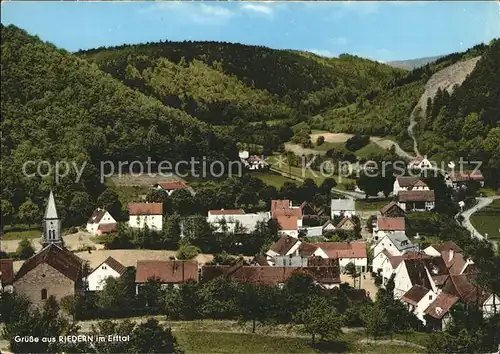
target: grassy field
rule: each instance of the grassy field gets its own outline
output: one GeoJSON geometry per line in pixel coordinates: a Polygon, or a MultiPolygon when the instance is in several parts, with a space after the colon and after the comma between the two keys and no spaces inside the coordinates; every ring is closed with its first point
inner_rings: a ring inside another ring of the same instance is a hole
{"type": "Polygon", "coordinates": [[[273,186],[278,189],[279,189],[283,186],[285,182],[290,182],[298,184],[301,184],[301,182],[297,181],[273,172],[269,171],[270,172],[252,172],[251,176],[258,178],[264,182],[265,184],[273,186]]]}
{"type": "Polygon", "coordinates": [[[482,195],[488,197],[500,195],[500,190],[494,190],[490,188],[481,188],[479,192],[482,195]]]}
{"type": "Polygon", "coordinates": [[[367,145],[360,149],[355,152],[356,156],[360,159],[363,158],[367,158],[371,155],[374,154],[378,154],[382,155],[386,153],[388,151],[383,149],[380,146],[373,142],[371,142],[367,144],[367,145]]]}
{"type": "Polygon", "coordinates": [[[488,234],[488,239],[500,239],[500,199],[496,199],[491,204],[475,213],[471,217],[471,222],[478,232],[483,235],[488,234]]]}
{"type": "Polygon", "coordinates": [[[18,240],[26,238],[29,239],[37,238],[41,237],[41,229],[37,224],[36,226],[32,225],[30,231],[27,225],[13,225],[11,226],[5,226],[4,230],[4,234],[2,236],[2,240],[18,240]]]}
{"type": "Polygon", "coordinates": [[[321,145],[320,146],[316,145],[316,142],[312,142],[315,144],[313,149],[319,151],[325,151],[329,150],[333,148],[340,148],[344,146],[344,143],[326,142],[325,142],[321,145]]]}

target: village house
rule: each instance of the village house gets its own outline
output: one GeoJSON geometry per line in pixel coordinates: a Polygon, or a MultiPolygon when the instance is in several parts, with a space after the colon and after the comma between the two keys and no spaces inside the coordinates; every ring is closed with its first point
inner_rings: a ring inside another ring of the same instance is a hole
{"type": "Polygon", "coordinates": [[[333,259],[338,258],[340,269],[343,271],[348,263],[353,263],[358,271],[366,272],[368,268],[367,260],[366,243],[359,241],[355,241],[351,242],[326,242],[312,243],[310,244],[318,248],[313,254],[313,256],[320,257],[327,259],[333,259]]]}
{"type": "Polygon", "coordinates": [[[140,292],[140,287],[147,283],[151,279],[155,279],[161,283],[162,287],[175,287],[188,281],[193,281],[198,282],[199,278],[199,272],[197,260],[170,260],[166,261],[158,260],[144,260],[142,261],[137,261],[136,274],[136,294],[140,292]]]}
{"type": "Polygon", "coordinates": [[[153,185],[155,186],[152,186],[156,189],[165,191],[168,195],[169,196],[171,196],[174,191],[185,189],[188,189],[188,185],[182,181],[178,180],[175,181],[159,182],[153,185]]]}
{"type": "Polygon", "coordinates": [[[301,210],[302,208],[302,213],[304,221],[309,220],[316,220],[320,218],[320,217],[324,215],[324,209],[325,208],[316,206],[311,203],[305,202],[303,202],[300,206],[301,210]]]}
{"type": "Polygon", "coordinates": [[[433,291],[434,295],[438,293],[438,289],[442,287],[449,275],[449,271],[441,257],[429,257],[423,256],[419,258],[406,259],[401,262],[396,270],[394,280],[395,285],[394,292],[394,297],[397,299],[401,299],[405,293],[409,291],[414,285],[419,285],[433,291]]]}
{"type": "Polygon", "coordinates": [[[88,219],[86,228],[88,232],[94,235],[99,235],[111,233],[117,231],[117,223],[115,219],[111,216],[109,212],[102,208],[96,208],[90,218],[88,219]]]}
{"type": "Polygon", "coordinates": [[[322,226],[322,228],[323,234],[329,232],[336,230],[336,228],[334,224],[333,220],[329,219],[331,220],[326,221],[322,226]]]}
{"type": "Polygon", "coordinates": [[[354,199],[332,199],[331,202],[331,217],[332,221],[336,216],[352,216],[356,215],[355,204],[355,203],[354,199]]]}
{"type": "Polygon", "coordinates": [[[118,278],[125,273],[127,268],[120,263],[112,257],[108,257],[105,261],[95,268],[92,271],[87,277],[87,283],[89,291],[101,291],[105,287],[106,279],[110,277],[114,278],[118,278]]]}
{"type": "Polygon", "coordinates": [[[431,163],[427,158],[427,156],[417,156],[409,162],[408,167],[408,168],[413,169],[422,169],[420,170],[432,168],[432,164],[431,163]]]}
{"type": "Polygon", "coordinates": [[[280,235],[287,235],[298,238],[299,234],[299,230],[303,225],[303,221],[302,208],[299,206],[293,206],[291,201],[287,200],[271,200],[271,217],[277,220],[281,228],[279,232],[280,235]]]}
{"type": "Polygon", "coordinates": [[[435,207],[435,194],[433,190],[412,190],[408,191],[400,191],[398,197],[398,204],[403,210],[410,211],[432,211],[435,207]]]}
{"type": "Polygon", "coordinates": [[[41,242],[44,248],[25,261],[15,276],[13,286],[16,292],[23,295],[35,306],[42,305],[50,296],[54,296],[57,301],[66,296],[74,295],[82,291],[84,282],[82,276],[83,263],[80,258],[64,248],[61,233],[61,223],[57,213],[54,196],[51,190],[44,217],[43,224],[44,228],[41,242]]]}
{"type": "Polygon", "coordinates": [[[391,202],[380,209],[380,214],[385,217],[404,217],[406,216],[406,212],[397,204],[398,203],[393,201],[391,202]]]}
{"type": "Polygon", "coordinates": [[[408,252],[414,252],[418,251],[418,246],[413,244],[406,235],[404,231],[391,231],[386,233],[381,237],[380,237],[376,243],[372,245],[374,257],[373,266],[373,272],[380,268],[377,264],[377,257],[383,250],[387,250],[391,255],[396,256],[400,256],[408,252]]]}
{"type": "Polygon", "coordinates": [[[474,264],[472,260],[465,257],[461,248],[451,241],[447,241],[438,245],[432,245],[423,250],[423,252],[429,255],[436,257],[442,257],[445,263],[449,270],[450,274],[454,275],[458,275],[466,273],[471,273],[475,270],[470,266],[474,264]]]}
{"type": "Polygon", "coordinates": [[[421,321],[425,324],[426,323],[425,314],[426,309],[436,300],[437,296],[432,290],[420,285],[414,285],[402,296],[401,300],[407,307],[408,311],[412,313],[421,321]]]}
{"type": "Polygon", "coordinates": [[[326,289],[339,287],[340,283],[340,271],[338,266],[291,267],[271,266],[246,266],[241,263],[233,266],[203,266],[202,271],[202,277],[204,281],[213,279],[219,276],[226,276],[235,281],[246,283],[272,285],[282,287],[292,275],[298,273],[309,274],[316,282],[319,285],[326,289]]]}
{"type": "Polygon", "coordinates": [[[378,257],[374,257],[372,264],[373,271],[379,274],[382,278],[382,287],[385,287],[387,283],[392,276],[396,274],[396,271],[400,263],[405,260],[413,259],[430,258],[430,256],[426,255],[421,252],[417,252],[413,251],[406,252],[401,255],[394,255],[390,253],[387,249],[385,249],[376,256],[378,257]]]}
{"type": "Polygon", "coordinates": [[[397,176],[393,186],[393,195],[396,196],[398,195],[400,191],[408,191],[412,190],[416,191],[423,190],[430,190],[426,183],[425,183],[420,179],[416,177],[408,176],[397,176]]]}
{"type": "Polygon", "coordinates": [[[295,254],[298,250],[302,243],[299,239],[288,235],[282,235],[278,241],[274,243],[271,247],[265,254],[270,264],[274,265],[275,263],[274,258],[281,256],[289,256],[295,254]]]}
{"type": "Polygon", "coordinates": [[[355,216],[349,217],[350,216],[345,216],[345,217],[341,219],[339,223],[337,224],[336,229],[347,231],[351,231],[355,230],[357,226],[357,221],[354,219],[356,218],[355,216]]]}
{"type": "Polygon", "coordinates": [[[14,271],[13,266],[13,260],[9,259],[0,259],[0,293],[5,292],[7,292],[12,293],[13,291],[14,271]]]}
{"type": "Polygon", "coordinates": [[[129,223],[128,223],[131,228],[144,228],[146,225],[149,229],[157,231],[162,230],[163,226],[163,203],[150,203],[146,202],[144,203],[132,203],[128,205],[129,213],[129,223]]]}
{"type": "Polygon", "coordinates": [[[233,233],[235,230],[244,233],[250,233],[254,231],[259,222],[267,222],[270,220],[271,216],[269,212],[250,213],[248,214],[241,209],[222,209],[218,210],[212,210],[208,211],[207,222],[215,227],[218,233],[224,231],[233,233]]]}
{"type": "Polygon", "coordinates": [[[464,187],[466,187],[468,182],[474,181],[478,182],[481,187],[484,187],[484,178],[480,170],[475,171],[453,172],[445,177],[445,181],[447,186],[452,188],[457,189],[464,187]]]}
{"type": "Polygon", "coordinates": [[[240,152],[239,156],[241,161],[245,167],[249,170],[261,170],[266,168],[267,167],[267,163],[265,161],[263,156],[251,155],[249,157],[247,152],[240,152]],[[243,156],[248,156],[248,157],[241,157],[243,156]]]}
{"type": "Polygon", "coordinates": [[[386,234],[396,232],[401,233],[405,233],[405,217],[378,217],[376,221],[375,225],[373,229],[373,239],[376,241],[381,240],[386,234]]]}
{"type": "Polygon", "coordinates": [[[447,278],[442,290],[438,295],[435,300],[425,311],[425,321],[428,327],[435,330],[440,330],[444,329],[451,319],[451,310],[456,304],[460,302],[468,306],[474,306],[481,310],[485,318],[492,316],[494,313],[494,307],[500,305],[500,297],[492,294],[486,291],[476,284],[475,279],[478,275],[474,274],[463,274],[461,275],[451,275],[447,278]]]}

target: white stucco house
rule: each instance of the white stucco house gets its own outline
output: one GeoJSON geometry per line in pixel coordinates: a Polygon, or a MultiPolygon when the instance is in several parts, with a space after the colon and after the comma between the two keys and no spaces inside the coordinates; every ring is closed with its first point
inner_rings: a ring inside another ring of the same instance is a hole
{"type": "Polygon", "coordinates": [[[217,229],[217,232],[223,232],[223,219],[225,222],[226,232],[234,232],[237,225],[243,233],[250,233],[254,231],[259,222],[268,222],[271,218],[271,212],[246,213],[241,209],[222,209],[218,210],[208,210],[207,221],[217,229]]]}
{"type": "Polygon", "coordinates": [[[176,181],[160,182],[156,183],[153,187],[156,189],[165,191],[169,196],[171,196],[173,192],[178,191],[176,190],[188,189],[188,185],[182,181],[178,180],[176,181]]]}
{"type": "Polygon", "coordinates": [[[393,186],[393,195],[396,196],[398,195],[400,191],[417,190],[430,190],[427,184],[420,179],[416,177],[408,176],[397,176],[393,186]]]}
{"type": "Polygon", "coordinates": [[[350,217],[356,215],[355,203],[355,199],[332,199],[331,202],[331,219],[333,220],[335,216],[346,216],[350,217]]]}
{"type": "Polygon", "coordinates": [[[128,223],[131,228],[144,228],[146,225],[149,229],[158,231],[162,230],[163,224],[163,203],[147,203],[132,203],[128,205],[129,213],[129,221],[128,223]]]}
{"type": "Polygon", "coordinates": [[[96,208],[90,218],[88,219],[86,229],[88,232],[94,235],[99,235],[116,231],[117,222],[111,215],[108,211],[102,208],[96,208]]]}
{"type": "Polygon", "coordinates": [[[303,227],[303,215],[301,206],[293,206],[292,202],[288,200],[271,200],[271,217],[276,220],[279,224],[281,228],[279,232],[280,235],[288,235],[297,238],[299,234],[299,230],[303,227]]]}
{"type": "Polygon", "coordinates": [[[358,270],[362,272],[366,272],[368,268],[368,261],[365,242],[357,241],[352,242],[327,242],[311,243],[309,244],[317,247],[317,248],[312,255],[326,259],[338,259],[340,268],[343,271],[348,263],[353,263],[358,270]]]}
{"type": "Polygon", "coordinates": [[[110,256],[106,260],[97,267],[87,276],[88,291],[100,291],[104,288],[107,278],[111,277],[118,278],[125,273],[126,269],[127,268],[110,256]]]}
{"type": "Polygon", "coordinates": [[[427,158],[427,156],[417,156],[417,157],[411,160],[408,165],[408,168],[413,169],[425,169],[432,168],[432,164],[431,163],[427,158]]]}

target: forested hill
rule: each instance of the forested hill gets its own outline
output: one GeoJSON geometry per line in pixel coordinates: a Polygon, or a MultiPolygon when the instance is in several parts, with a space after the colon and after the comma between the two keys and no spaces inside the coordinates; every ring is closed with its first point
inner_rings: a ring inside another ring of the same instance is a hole
{"type": "MultiPolygon", "coordinates": [[[[130,88],[103,72],[95,65],[46,43],[14,26],[1,26],[1,75],[2,85],[1,106],[2,198],[12,202],[15,208],[27,197],[36,199],[47,196],[38,192],[43,185],[34,181],[26,182],[21,175],[23,163],[29,160],[39,161],[44,160],[54,161],[63,159],[88,162],[98,167],[100,162],[105,160],[118,161],[146,160],[148,156],[153,160],[178,160],[204,156],[220,159],[237,159],[237,150],[233,139],[215,132],[211,126],[177,109],[166,107],[159,101],[130,88]]],[[[88,186],[83,185],[67,187],[97,193],[98,189],[88,186]]],[[[88,177],[94,182],[99,178],[97,172],[88,177]]],[[[69,189],[57,193],[64,194],[71,195],[69,189]]]]}
{"type": "Polygon", "coordinates": [[[238,118],[244,121],[260,121],[310,115],[329,107],[341,106],[354,102],[359,94],[381,87],[402,71],[377,62],[348,55],[342,55],[338,58],[327,59],[305,52],[271,49],[266,47],[218,42],[188,42],[165,42],[94,49],[76,54],[96,64],[104,71],[119,79],[127,85],[154,96],[169,106],[178,107],[195,116],[215,124],[233,123],[238,118]]]}

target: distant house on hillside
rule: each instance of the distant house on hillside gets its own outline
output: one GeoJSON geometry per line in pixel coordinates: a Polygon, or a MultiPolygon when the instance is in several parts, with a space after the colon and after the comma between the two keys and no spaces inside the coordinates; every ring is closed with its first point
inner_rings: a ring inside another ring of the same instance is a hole
{"type": "Polygon", "coordinates": [[[103,289],[106,282],[106,279],[110,277],[117,278],[124,274],[127,268],[112,257],[108,257],[105,261],[95,268],[93,270],[87,277],[88,289],[90,291],[100,291],[103,289]]]}
{"type": "Polygon", "coordinates": [[[9,259],[0,259],[0,293],[4,292],[8,292],[12,293],[13,292],[13,288],[12,283],[13,285],[14,277],[13,260],[9,259]]]}
{"type": "Polygon", "coordinates": [[[391,202],[380,209],[380,214],[385,217],[405,217],[406,213],[402,208],[400,208],[396,202],[393,201],[391,202]]]}
{"type": "Polygon", "coordinates": [[[445,179],[447,186],[452,187],[456,189],[467,186],[467,182],[474,181],[478,182],[482,188],[484,185],[484,178],[480,170],[472,172],[463,171],[465,172],[458,172],[452,173],[446,176],[445,179]]]}
{"type": "Polygon", "coordinates": [[[146,226],[152,230],[162,230],[163,222],[163,203],[147,203],[132,203],[128,205],[129,213],[129,226],[133,228],[143,228],[146,226]]]}
{"type": "Polygon", "coordinates": [[[253,155],[249,155],[249,151],[240,151],[239,154],[240,159],[244,166],[249,170],[259,170],[264,169],[268,166],[266,162],[265,161],[264,156],[253,155]]]}
{"type": "Polygon", "coordinates": [[[425,169],[432,168],[432,164],[431,163],[427,158],[427,156],[417,156],[417,157],[411,160],[408,165],[408,168],[413,169],[425,169]]]}
{"type": "Polygon", "coordinates": [[[88,219],[86,228],[88,232],[94,235],[100,235],[109,233],[116,232],[117,228],[117,224],[115,219],[111,216],[109,212],[101,208],[96,208],[90,218],[88,219]]]}
{"type": "Polygon", "coordinates": [[[154,185],[156,189],[165,191],[169,196],[175,191],[177,190],[186,189],[188,188],[187,184],[182,181],[177,180],[179,181],[159,182],[154,185]]]}
{"type": "Polygon", "coordinates": [[[265,222],[269,221],[271,217],[269,212],[251,213],[247,214],[241,209],[222,209],[218,210],[212,210],[208,211],[207,222],[211,224],[216,228],[218,232],[223,232],[222,226],[225,221],[226,232],[234,232],[237,225],[238,225],[243,233],[250,233],[254,231],[259,222],[265,222]]]}

